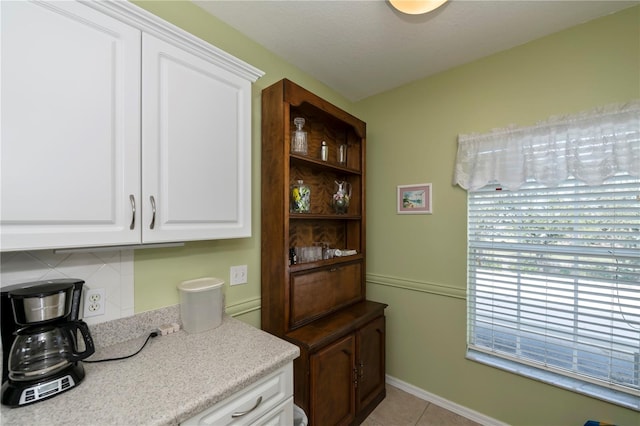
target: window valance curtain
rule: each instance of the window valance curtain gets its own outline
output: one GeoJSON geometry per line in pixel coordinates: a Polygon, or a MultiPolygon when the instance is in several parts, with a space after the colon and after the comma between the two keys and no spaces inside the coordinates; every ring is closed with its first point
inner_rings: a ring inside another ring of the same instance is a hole
{"type": "Polygon", "coordinates": [[[554,117],[530,127],[513,127],[496,130],[486,134],[459,135],[457,156],[453,182],[468,190],[477,190],[488,184],[497,184],[509,190],[518,190],[526,181],[534,181],[549,187],[554,187],[571,177],[592,185],[601,184],[604,180],[617,174],[628,174],[640,178],[640,99],[626,104],[602,107],[592,111],[569,116],[554,117]]]}

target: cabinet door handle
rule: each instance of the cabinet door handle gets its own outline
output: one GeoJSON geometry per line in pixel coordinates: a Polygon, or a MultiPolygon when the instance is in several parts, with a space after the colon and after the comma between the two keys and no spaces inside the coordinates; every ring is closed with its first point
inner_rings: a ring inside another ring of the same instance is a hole
{"type": "Polygon", "coordinates": [[[154,229],[155,225],[156,213],[156,205],[154,196],[150,196],[150,201],[152,209],[152,219],[150,225],[150,229],[154,229]]]}
{"type": "Polygon", "coordinates": [[[129,230],[133,230],[135,227],[135,221],[136,209],[135,198],[133,194],[130,194],[130,200],[132,213],[132,217],[129,230]]]}
{"type": "Polygon", "coordinates": [[[261,404],[262,400],[262,396],[260,396],[253,407],[245,411],[241,412],[237,412],[233,413],[231,417],[234,418],[242,417],[256,409],[261,404]]]}

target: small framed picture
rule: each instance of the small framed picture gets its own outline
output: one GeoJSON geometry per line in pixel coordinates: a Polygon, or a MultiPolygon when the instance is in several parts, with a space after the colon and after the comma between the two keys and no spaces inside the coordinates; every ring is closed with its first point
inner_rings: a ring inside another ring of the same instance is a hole
{"type": "Polygon", "coordinates": [[[432,214],[432,183],[423,183],[425,184],[402,185],[397,186],[397,214],[432,214]]]}

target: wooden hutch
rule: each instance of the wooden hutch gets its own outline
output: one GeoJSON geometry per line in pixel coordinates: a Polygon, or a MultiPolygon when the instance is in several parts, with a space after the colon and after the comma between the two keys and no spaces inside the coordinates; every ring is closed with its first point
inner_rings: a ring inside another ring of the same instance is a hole
{"type": "Polygon", "coordinates": [[[261,320],[263,329],[299,346],[302,355],[294,362],[295,403],[304,409],[308,416],[310,426],[360,424],[385,396],[385,304],[366,300],[365,269],[366,254],[365,167],[366,124],[360,120],[285,78],[262,91],[262,150],[261,289],[262,293],[261,320]],[[291,188],[301,180],[310,191],[310,209],[304,213],[291,210],[291,188]],[[307,154],[291,153],[291,142],[296,117],[305,118],[304,130],[307,134],[307,154]],[[351,189],[350,204],[345,214],[335,212],[332,202],[337,182],[347,182],[351,189]],[[298,249],[323,246],[321,259],[304,257],[295,263],[292,254],[298,249]],[[338,152],[341,145],[346,145],[346,162],[338,162],[338,152]],[[328,154],[324,160],[320,154],[323,141],[328,154]]]}

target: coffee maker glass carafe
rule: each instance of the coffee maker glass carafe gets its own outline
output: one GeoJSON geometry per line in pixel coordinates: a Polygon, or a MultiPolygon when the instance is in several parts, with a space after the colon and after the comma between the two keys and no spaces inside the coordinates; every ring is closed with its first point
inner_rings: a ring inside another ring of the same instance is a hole
{"type": "Polygon", "coordinates": [[[39,379],[59,372],[70,366],[74,362],[82,360],[94,353],[93,343],[86,323],[79,321],[72,321],[57,325],[47,325],[23,328],[17,331],[17,335],[10,352],[8,361],[9,379],[17,381],[23,381],[39,379]],[[77,331],[82,337],[83,351],[79,352],[76,342],[77,331]]]}

